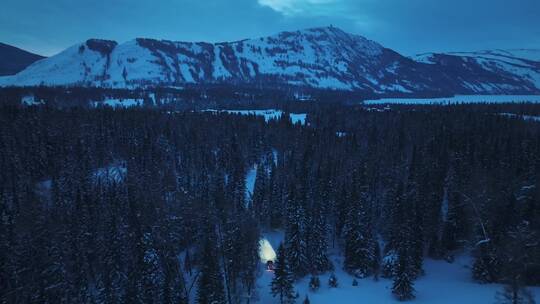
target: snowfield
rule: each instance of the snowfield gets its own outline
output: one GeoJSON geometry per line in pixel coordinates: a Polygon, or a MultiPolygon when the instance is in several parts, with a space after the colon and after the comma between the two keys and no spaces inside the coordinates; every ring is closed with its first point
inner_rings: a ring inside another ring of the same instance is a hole
{"type": "Polygon", "coordinates": [[[372,105],[381,104],[415,104],[426,105],[431,104],[444,105],[459,104],[482,103],[520,103],[525,102],[536,103],[540,103],[540,95],[457,95],[453,97],[435,98],[386,98],[375,100],[368,100],[364,101],[364,104],[372,105]]]}
{"type": "MultiPolygon", "coordinates": [[[[480,284],[473,281],[471,277],[471,270],[472,258],[467,255],[459,255],[452,264],[442,260],[434,260],[426,258],[424,264],[425,275],[415,281],[416,299],[407,303],[432,304],[487,304],[495,302],[496,293],[504,287],[500,284],[480,284]]],[[[296,303],[301,303],[307,294],[312,304],[326,304],[330,303],[345,304],[369,303],[370,304],[403,303],[394,298],[391,292],[392,280],[380,278],[377,282],[373,277],[358,280],[358,286],[352,286],[353,277],[342,270],[342,258],[337,254],[333,254],[331,258],[335,268],[335,274],[338,279],[339,288],[329,288],[328,283],[329,273],[320,276],[321,286],[319,290],[313,293],[309,289],[309,275],[296,283],[295,288],[299,295],[296,303]]],[[[279,303],[278,298],[273,298],[270,292],[270,286],[273,276],[273,272],[267,271],[265,265],[261,262],[261,274],[257,281],[259,296],[257,303],[270,304],[279,303]]],[[[263,233],[262,243],[266,246],[271,245],[275,251],[283,240],[283,232],[273,231],[263,233]]],[[[540,287],[529,287],[537,303],[540,301],[540,287]]],[[[266,259],[263,255],[261,250],[261,261],[266,259]]],[[[265,252],[269,252],[268,247],[265,252]]]]}

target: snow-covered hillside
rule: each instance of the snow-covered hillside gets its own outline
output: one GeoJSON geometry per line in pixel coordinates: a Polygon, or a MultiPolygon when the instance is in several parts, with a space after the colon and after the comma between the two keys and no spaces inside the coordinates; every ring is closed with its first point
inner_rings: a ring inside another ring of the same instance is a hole
{"type": "Polygon", "coordinates": [[[475,52],[456,52],[439,54],[433,53],[418,55],[414,59],[419,62],[439,66],[446,71],[452,71],[463,87],[468,88],[475,93],[503,94],[529,91],[534,92],[540,90],[540,50],[522,49],[515,50],[490,50],[475,52]]]}
{"type": "Polygon", "coordinates": [[[0,78],[0,86],[54,86],[58,85],[127,88],[154,86],[173,86],[189,84],[247,84],[278,87],[285,85],[326,89],[351,90],[379,94],[450,93],[540,93],[539,61],[531,61],[539,56],[531,50],[516,50],[512,56],[494,55],[477,56],[429,54],[413,59],[405,57],[372,41],[360,36],[347,33],[335,27],[323,27],[290,32],[283,32],[273,36],[224,43],[178,42],[141,38],[118,44],[113,41],[94,39],[75,45],[52,57],[38,61],[17,75],[0,78]],[[456,68],[455,64],[474,64],[475,73],[467,68],[456,68]],[[513,56],[522,56],[527,59],[517,59],[513,56]]]}

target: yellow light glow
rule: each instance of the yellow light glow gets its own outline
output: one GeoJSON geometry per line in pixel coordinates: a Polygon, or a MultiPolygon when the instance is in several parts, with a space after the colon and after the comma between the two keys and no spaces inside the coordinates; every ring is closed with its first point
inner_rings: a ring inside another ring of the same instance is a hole
{"type": "Polygon", "coordinates": [[[272,246],[268,241],[267,239],[261,239],[259,242],[260,247],[259,248],[259,254],[261,261],[261,262],[266,263],[269,261],[275,261],[276,257],[276,254],[272,246]]]}

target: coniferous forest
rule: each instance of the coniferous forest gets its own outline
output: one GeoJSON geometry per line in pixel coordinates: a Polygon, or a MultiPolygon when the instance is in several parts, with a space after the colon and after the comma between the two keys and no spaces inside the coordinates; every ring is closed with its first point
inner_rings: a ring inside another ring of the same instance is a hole
{"type": "Polygon", "coordinates": [[[288,115],[266,122],[263,117],[222,113],[138,108],[126,109],[40,106],[30,107],[3,105],[0,112],[0,303],[255,303],[259,293],[256,282],[262,271],[258,245],[263,231],[284,231],[284,239],[277,252],[270,291],[279,303],[309,303],[308,297],[297,298],[293,283],[300,278],[310,278],[310,289],[317,290],[322,283],[336,289],[345,283],[331,276],[329,282],[321,282],[318,276],[340,267],[358,279],[386,277],[394,282],[388,292],[403,302],[418,296],[414,282],[423,276],[425,258],[452,261],[457,254],[469,253],[474,257],[469,277],[480,283],[502,283],[506,287],[501,292],[502,303],[533,303],[526,286],[540,286],[540,123],[500,114],[517,110],[539,113],[539,105],[402,106],[380,107],[299,104],[284,110],[299,109],[308,114],[306,124],[293,124],[288,115]],[[256,166],[256,175],[252,194],[246,189],[246,173],[256,166]],[[343,265],[332,263],[331,253],[339,252],[343,265]]]}

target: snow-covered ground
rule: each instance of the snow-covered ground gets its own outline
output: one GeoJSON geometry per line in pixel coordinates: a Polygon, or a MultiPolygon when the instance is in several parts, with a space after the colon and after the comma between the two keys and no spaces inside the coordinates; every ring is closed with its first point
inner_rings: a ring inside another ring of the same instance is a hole
{"type": "Polygon", "coordinates": [[[131,107],[142,106],[143,104],[143,100],[141,99],[118,99],[110,98],[112,99],[107,99],[101,102],[93,102],[94,107],[97,107],[101,105],[105,106],[109,106],[115,108],[126,108],[131,107]]]}
{"type": "Polygon", "coordinates": [[[500,113],[499,115],[512,118],[518,118],[529,121],[533,121],[540,122],[540,116],[522,115],[520,115],[512,113],[500,113]]]}
{"type": "Polygon", "coordinates": [[[41,100],[36,100],[35,96],[33,95],[24,95],[21,99],[21,103],[22,105],[31,106],[44,104],[45,103],[41,100]]]}
{"type": "MultiPolygon", "coordinates": [[[[472,260],[468,255],[457,256],[453,264],[440,260],[426,259],[424,263],[425,274],[415,282],[416,298],[408,303],[453,304],[473,304],[494,303],[497,291],[502,290],[502,284],[479,284],[472,280],[470,267],[472,260]]],[[[358,286],[352,286],[353,277],[342,271],[342,259],[334,254],[332,260],[335,267],[335,272],[339,284],[338,288],[329,288],[328,283],[329,273],[320,276],[321,286],[319,290],[313,293],[309,289],[309,276],[296,283],[296,290],[300,296],[296,303],[301,303],[307,294],[312,304],[326,304],[330,303],[343,304],[372,303],[401,303],[393,297],[391,291],[392,281],[387,279],[380,279],[376,282],[372,277],[358,280],[358,286]]],[[[259,299],[257,303],[271,304],[280,302],[270,294],[270,284],[273,277],[273,272],[266,271],[263,263],[261,262],[261,274],[257,281],[257,286],[259,294],[259,299]]],[[[265,244],[269,244],[276,250],[283,238],[283,233],[274,231],[262,233],[265,244]]],[[[540,287],[529,287],[535,298],[536,302],[540,302],[540,287]]]]}
{"type": "Polygon", "coordinates": [[[299,123],[303,125],[305,125],[305,121],[306,121],[307,114],[297,114],[291,113],[290,116],[290,118],[293,124],[299,123]]]}
{"type": "Polygon", "coordinates": [[[376,100],[367,100],[363,103],[372,105],[375,104],[441,104],[445,105],[447,104],[490,103],[516,103],[525,102],[540,103],[540,95],[457,95],[453,97],[437,98],[387,98],[376,100]]]}
{"type": "Polygon", "coordinates": [[[257,165],[253,165],[248,171],[246,175],[245,181],[246,193],[246,201],[250,200],[253,194],[254,190],[255,181],[257,173],[257,165]]]}
{"type": "MultiPolygon", "coordinates": [[[[205,112],[220,113],[218,112],[240,115],[248,115],[263,116],[268,123],[270,120],[276,120],[281,118],[283,111],[274,109],[260,110],[214,110],[211,109],[203,111],[205,112]]],[[[307,114],[303,113],[290,113],[289,116],[293,124],[299,123],[300,124],[305,125],[307,116],[307,114]]]]}

